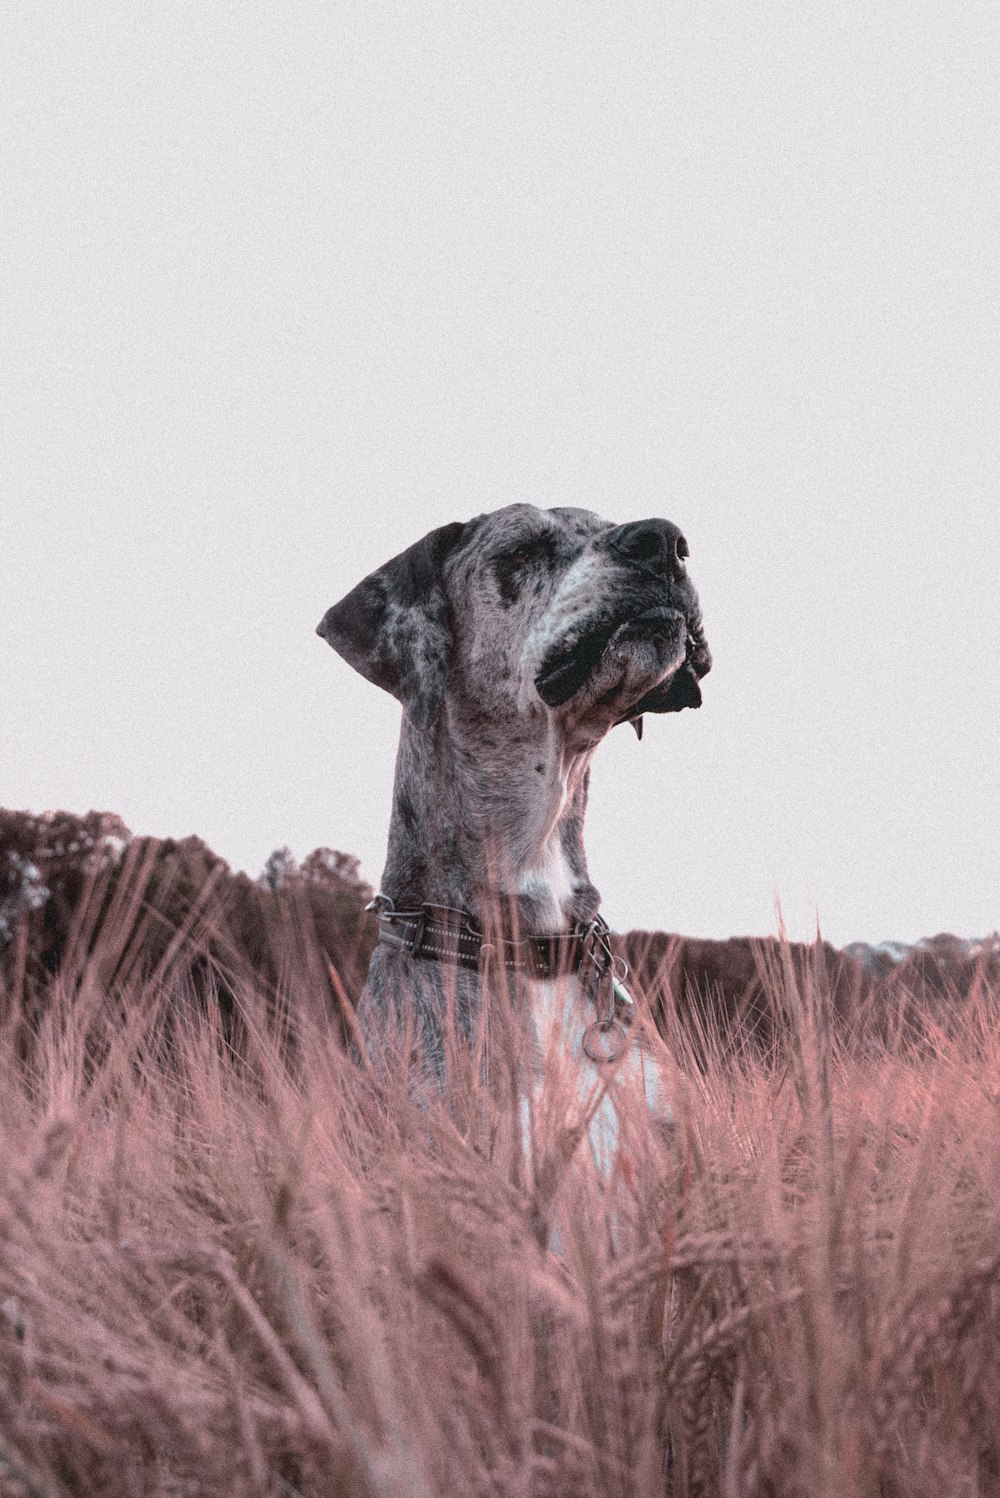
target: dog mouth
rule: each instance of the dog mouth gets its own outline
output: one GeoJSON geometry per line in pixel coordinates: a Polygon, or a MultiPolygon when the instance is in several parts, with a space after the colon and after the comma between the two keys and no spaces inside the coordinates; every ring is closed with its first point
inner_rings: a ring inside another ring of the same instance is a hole
{"type": "Polygon", "coordinates": [[[685,655],[681,665],[628,708],[616,722],[624,722],[644,713],[679,711],[686,707],[698,708],[702,701],[699,679],[710,670],[711,658],[698,621],[690,622],[678,609],[656,605],[639,614],[589,631],[550,654],[535,679],[535,686],[543,702],[550,707],[558,707],[569,701],[588,681],[612,645],[661,640],[679,646],[684,639],[685,655]]]}

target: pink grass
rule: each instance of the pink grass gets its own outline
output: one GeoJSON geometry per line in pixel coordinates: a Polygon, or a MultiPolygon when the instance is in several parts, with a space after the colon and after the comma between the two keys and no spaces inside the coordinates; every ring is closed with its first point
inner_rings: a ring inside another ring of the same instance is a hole
{"type": "Polygon", "coordinates": [[[518,1102],[511,1089],[487,1091],[456,1055],[449,1102],[413,1103],[403,1077],[381,1087],[345,1055],[332,1013],[345,1000],[305,929],[287,934],[276,991],[235,961],[227,973],[215,932],[208,978],[191,974],[213,928],[210,891],[150,975],[141,975],[141,918],[122,893],[105,926],[78,939],[29,1014],[15,963],[4,999],[0,1068],[0,1485],[2,1494],[409,1495],[1000,1494],[1000,1071],[996,996],[981,985],[947,1035],[932,1030],[917,1046],[851,1053],[831,1034],[823,985],[781,960],[763,974],[779,1037],[774,1053],[670,1028],[681,1072],[673,1146],[636,1113],[610,1190],[574,1165],[565,1101],[548,1102],[533,1170],[521,1159],[518,1102]],[[213,981],[235,999],[235,1017],[212,1001],[213,981]]]}

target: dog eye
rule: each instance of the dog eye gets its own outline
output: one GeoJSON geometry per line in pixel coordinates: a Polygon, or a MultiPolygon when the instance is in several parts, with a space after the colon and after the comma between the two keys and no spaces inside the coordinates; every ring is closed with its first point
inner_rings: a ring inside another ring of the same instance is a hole
{"type": "Polygon", "coordinates": [[[538,537],[528,541],[523,542],[511,550],[503,553],[496,558],[496,565],[511,570],[525,566],[548,555],[551,549],[551,544],[546,537],[538,537]]]}
{"type": "Polygon", "coordinates": [[[492,566],[502,602],[506,605],[511,605],[517,600],[528,581],[533,567],[552,557],[552,542],[545,536],[523,540],[510,550],[495,555],[492,559],[492,566]]]}

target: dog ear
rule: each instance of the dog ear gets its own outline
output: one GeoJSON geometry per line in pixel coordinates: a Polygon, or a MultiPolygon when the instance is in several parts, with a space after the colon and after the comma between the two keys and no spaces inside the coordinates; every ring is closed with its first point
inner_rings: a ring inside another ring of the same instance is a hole
{"type": "Polygon", "coordinates": [[[446,669],[452,643],[448,601],[442,584],[442,568],[465,528],[457,522],[436,529],[367,577],[325,614],[316,631],[360,674],[398,699],[414,725],[425,729],[434,721],[444,695],[446,669]]]}

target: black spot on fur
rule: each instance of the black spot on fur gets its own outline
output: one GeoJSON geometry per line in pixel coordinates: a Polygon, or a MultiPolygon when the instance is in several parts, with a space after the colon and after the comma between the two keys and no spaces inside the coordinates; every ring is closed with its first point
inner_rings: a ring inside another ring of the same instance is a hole
{"type": "Polygon", "coordinates": [[[494,557],[492,564],[497,583],[499,597],[502,605],[506,608],[513,606],[520,598],[525,586],[541,567],[551,568],[554,550],[553,538],[545,534],[524,539],[499,556],[494,557]]]}
{"type": "Polygon", "coordinates": [[[396,797],[396,808],[404,827],[409,835],[415,836],[419,829],[419,824],[416,810],[410,797],[405,791],[401,791],[396,797]]]}
{"type": "Polygon", "coordinates": [[[494,569],[500,602],[506,608],[512,607],[519,599],[524,579],[522,570],[515,565],[510,565],[501,560],[495,564],[494,569]]]}

